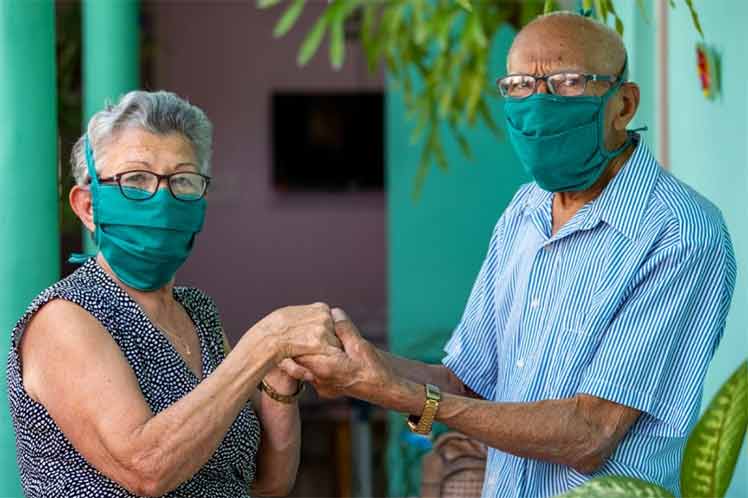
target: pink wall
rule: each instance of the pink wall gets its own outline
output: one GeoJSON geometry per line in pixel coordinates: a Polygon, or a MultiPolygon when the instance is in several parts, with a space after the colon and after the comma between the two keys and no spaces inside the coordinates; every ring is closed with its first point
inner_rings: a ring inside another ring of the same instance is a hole
{"type": "Polygon", "coordinates": [[[215,125],[213,173],[215,184],[209,198],[207,221],[191,258],[178,275],[178,282],[201,287],[216,299],[232,342],[266,313],[284,305],[323,301],[346,308],[365,334],[383,337],[386,324],[385,199],[383,193],[314,194],[280,194],[272,188],[271,161],[270,95],[273,90],[381,89],[382,76],[369,77],[364,61],[350,43],[344,68],[337,73],[329,68],[326,43],[308,67],[300,69],[295,64],[298,45],[324,3],[312,1],[291,33],[279,41],[272,37],[272,29],[282,9],[258,12],[254,1],[234,2],[146,2],[145,7],[156,48],[151,88],[172,90],[204,109],[215,125]]]}

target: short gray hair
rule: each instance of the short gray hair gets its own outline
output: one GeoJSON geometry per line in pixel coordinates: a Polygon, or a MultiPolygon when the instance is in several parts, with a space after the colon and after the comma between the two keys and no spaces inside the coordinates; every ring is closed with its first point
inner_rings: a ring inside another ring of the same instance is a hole
{"type": "MultiPolygon", "coordinates": [[[[156,134],[180,133],[192,144],[198,161],[200,172],[206,175],[210,173],[210,163],[212,151],[212,124],[202,110],[173,93],[164,91],[153,92],[141,91],[132,91],[122,96],[117,105],[108,105],[89,120],[86,132],[95,155],[97,172],[102,170],[105,158],[105,148],[116,136],[122,130],[129,128],[138,128],[156,134]]],[[[77,185],[83,185],[90,181],[85,156],[85,133],[74,145],[71,156],[72,175],[77,185]]]]}

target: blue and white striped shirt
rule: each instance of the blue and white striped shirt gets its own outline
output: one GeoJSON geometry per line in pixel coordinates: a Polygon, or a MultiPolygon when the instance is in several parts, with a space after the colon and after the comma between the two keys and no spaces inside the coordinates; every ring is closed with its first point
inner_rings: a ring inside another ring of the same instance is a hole
{"type": "Polygon", "coordinates": [[[642,414],[604,465],[592,475],[584,475],[567,466],[518,457],[492,448],[489,452],[483,498],[553,497],[595,476],[613,474],[630,476],[657,483],[679,496],[679,469],[687,435],[698,417],[706,368],[722,336],[734,286],[736,269],[732,245],[721,214],[715,206],[661,168],[641,140],[633,154],[596,200],[585,205],[556,235],[551,235],[551,194],[532,184],[521,187],[495,227],[486,257],[472,291],[462,319],[445,349],[447,355],[443,361],[466,385],[486,399],[502,402],[525,402],[572,397],[581,392],[639,409],[642,414]]]}

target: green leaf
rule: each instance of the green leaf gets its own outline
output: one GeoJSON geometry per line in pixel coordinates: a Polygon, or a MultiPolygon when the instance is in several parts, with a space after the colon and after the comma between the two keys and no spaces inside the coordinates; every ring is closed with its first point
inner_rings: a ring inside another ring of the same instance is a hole
{"type": "Polygon", "coordinates": [[[412,197],[415,199],[419,198],[421,194],[425,180],[430,168],[431,158],[432,152],[430,148],[426,146],[424,146],[414,180],[414,185],[412,193],[412,197]]]}
{"type": "Polygon", "coordinates": [[[383,41],[375,24],[377,2],[368,1],[364,3],[362,26],[361,31],[361,41],[365,54],[368,68],[371,73],[375,72],[379,66],[379,58],[383,41]]]}
{"type": "Polygon", "coordinates": [[[375,6],[374,2],[365,2],[363,10],[361,29],[361,37],[362,43],[365,47],[370,44],[374,34],[375,6]]]}
{"type": "Polygon", "coordinates": [[[698,15],[694,8],[692,0],[684,0],[688,8],[692,18],[693,23],[696,29],[702,38],[704,38],[704,35],[700,23],[698,15]]]}
{"type": "Polygon", "coordinates": [[[292,27],[299,17],[303,9],[306,0],[295,0],[284,13],[275,27],[273,34],[276,38],[284,36],[292,27]]]}
{"type": "Polygon", "coordinates": [[[553,0],[545,0],[543,11],[544,14],[548,14],[554,10],[554,4],[553,0]]]}
{"type": "Polygon", "coordinates": [[[427,6],[423,0],[413,0],[412,11],[412,28],[413,38],[416,44],[423,45],[429,41],[430,29],[430,23],[424,19],[424,14],[427,10],[427,6]]]}
{"type": "Polygon", "coordinates": [[[439,100],[439,108],[438,114],[441,119],[445,118],[449,113],[453,98],[454,94],[454,89],[451,85],[442,91],[441,96],[439,100]]]}
{"type": "Polygon", "coordinates": [[[607,11],[606,4],[604,0],[594,0],[595,9],[595,13],[596,17],[606,23],[607,21],[607,11]]]}
{"type": "Polygon", "coordinates": [[[482,96],[483,81],[479,74],[475,74],[471,76],[468,84],[465,114],[466,119],[469,124],[474,124],[478,104],[482,96]]]}
{"type": "Polygon", "coordinates": [[[482,48],[487,47],[488,42],[484,33],[479,13],[475,12],[470,15],[466,28],[465,27],[466,33],[475,43],[477,47],[482,48]]]}
{"type": "Polygon", "coordinates": [[[624,26],[622,21],[615,9],[614,2],[613,0],[603,0],[607,5],[608,11],[613,14],[615,20],[615,24],[616,30],[620,36],[624,36],[624,26]]]}
{"type": "Polygon", "coordinates": [[[380,33],[385,42],[391,43],[391,38],[398,29],[403,19],[405,4],[401,3],[387,8],[383,16],[382,23],[382,29],[380,33]]]}
{"type": "Polygon", "coordinates": [[[298,65],[302,66],[306,65],[316,52],[324,36],[327,25],[327,17],[323,15],[319,18],[317,20],[306,36],[301,46],[297,59],[298,65]]]}
{"type": "Polygon", "coordinates": [[[432,31],[437,42],[439,49],[443,51],[447,48],[448,44],[449,36],[452,30],[453,23],[459,12],[458,10],[454,10],[450,11],[442,11],[436,16],[434,21],[435,25],[432,31]]]}
{"type": "Polygon", "coordinates": [[[417,112],[416,125],[413,129],[410,136],[410,145],[416,145],[422,136],[424,130],[429,123],[429,117],[427,113],[423,112],[417,112]]]}
{"type": "Polygon", "coordinates": [[[344,16],[342,14],[342,4],[338,3],[335,7],[339,9],[336,13],[331,13],[330,28],[330,59],[333,69],[338,70],[342,67],[345,54],[344,16]]]}
{"type": "Polygon", "coordinates": [[[260,9],[264,9],[269,8],[278,4],[283,0],[257,0],[257,7],[260,9]]]}
{"type": "Polygon", "coordinates": [[[448,171],[448,163],[438,134],[435,134],[432,145],[436,164],[439,169],[444,172],[448,171]]]}
{"type": "Polygon", "coordinates": [[[692,432],[685,450],[681,475],[681,486],[683,495],[690,498],[723,497],[731,481],[736,463],[748,426],[748,362],[744,362],[740,366],[723,385],[712,400],[692,432]]]}
{"type": "Polygon", "coordinates": [[[457,142],[460,148],[462,153],[467,159],[472,160],[473,156],[471,148],[465,136],[458,130],[456,126],[452,125],[450,127],[453,135],[457,142]]]}
{"type": "Polygon", "coordinates": [[[557,497],[558,498],[672,498],[674,496],[666,490],[656,485],[637,479],[627,477],[615,476],[607,476],[593,479],[580,486],[557,497]]]}
{"type": "Polygon", "coordinates": [[[471,2],[471,0],[456,0],[458,5],[463,9],[468,12],[472,12],[473,10],[471,2]]]}

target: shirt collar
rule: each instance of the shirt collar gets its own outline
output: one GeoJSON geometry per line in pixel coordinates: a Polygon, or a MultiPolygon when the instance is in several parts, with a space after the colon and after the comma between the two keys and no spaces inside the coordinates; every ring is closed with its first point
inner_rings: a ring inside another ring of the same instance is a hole
{"type": "MultiPolygon", "coordinates": [[[[659,172],[659,166],[655,159],[644,142],[637,136],[635,149],[631,156],[598,197],[589,205],[590,212],[580,229],[591,229],[601,221],[606,223],[620,232],[629,239],[633,240],[637,238],[641,220],[645,211],[659,172]]],[[[530,215],[539,211],[553,194],[536,186],[530,193],[525,203],[525,213],[530,215]]]]}
{"type": "Polygon", "coordinates": [[[603,221],[620,232],[629,239],[634,240],[638,237],[641,221],[646,209],[660,171],[658,163],[645,144],[641,139],[637,138],[638,142],[634,151],[622,168],[614,177],[601,194],[593,203],[588,223],[592,226],[598,222],[603,221]]]}

